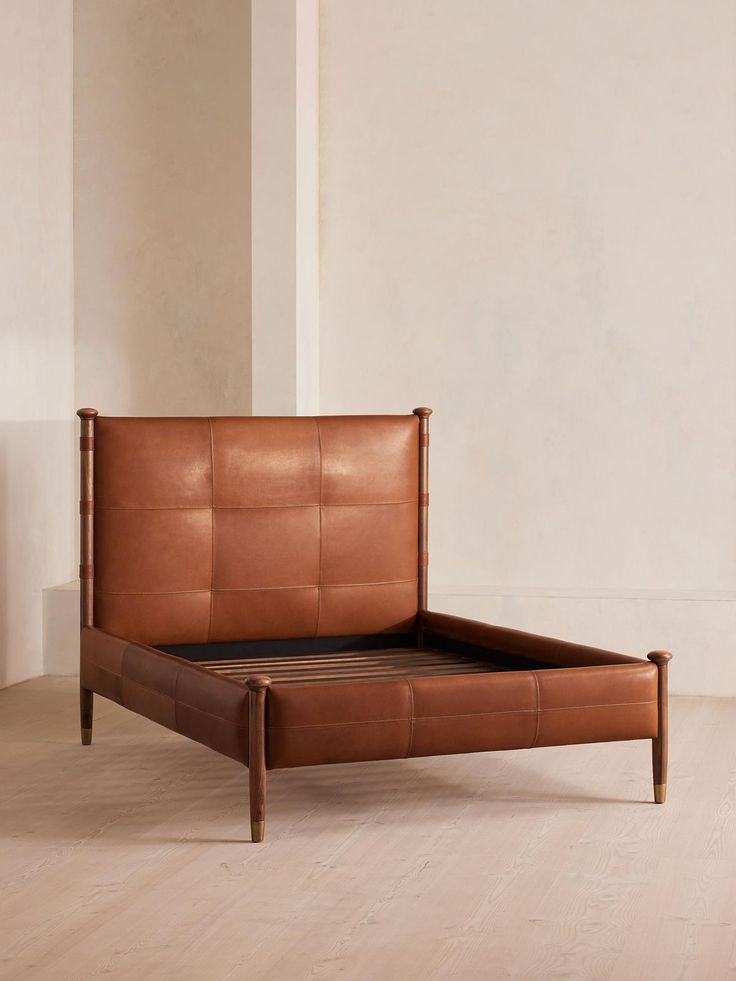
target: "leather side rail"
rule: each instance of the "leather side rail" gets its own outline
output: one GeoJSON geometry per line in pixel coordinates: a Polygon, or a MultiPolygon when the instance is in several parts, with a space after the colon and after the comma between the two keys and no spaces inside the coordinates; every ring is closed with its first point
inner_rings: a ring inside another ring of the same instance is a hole
{"type": "Polygon", "coordinates": [[[418,615],[425,634],[434,634],[448,639],[517,655],[562,667],[581,667],[630,663],[646,663],[643,659],[503,627],[446,614],[425,611],[418,615]]]}
{"type": "Polygon", "coordinates": [[[362,682],[274,686],[268,694],[267,763],[270,768],[523,748],[537,746],[648,738],[657,736],[657,666],[646,661],[567,669],[506,672],[362,682]]]}
{"type": "Polygon", "coordinates": [[[82,630],[81,645],[80,679],[82,686],[112,700],[141,715],[247,765],[248,759],[248,691],[243,685],[229,678],[216,676],[206,669],[142,644],[128,641],[99,629],[86,627],[82,630]]]}
{"type": "Polygon", "coordinates": [[[510,672],[500,674],[412,679],[412,755],[417,756],[647,738],[657,735],[657,670],[655,665],[643,662],[569,669],[510,672]]]}

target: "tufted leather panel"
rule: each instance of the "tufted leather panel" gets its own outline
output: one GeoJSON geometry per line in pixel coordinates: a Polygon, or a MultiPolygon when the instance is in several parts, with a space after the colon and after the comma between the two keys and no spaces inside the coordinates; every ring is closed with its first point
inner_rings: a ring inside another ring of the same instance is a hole
{"type": "Polygon", "coordinates": [[[418,520],[418,419],[413,416],[255,418],[98,418],[95,427],[95,627],[146,644],[177,644],[406,631],[412,627],[417,612],[418,520]]]}

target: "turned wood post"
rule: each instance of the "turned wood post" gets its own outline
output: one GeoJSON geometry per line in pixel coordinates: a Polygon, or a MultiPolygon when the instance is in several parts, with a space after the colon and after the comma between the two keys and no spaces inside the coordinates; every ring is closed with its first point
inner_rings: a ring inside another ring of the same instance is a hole
{"type": "Polygon", "coordinates": [[[656,803],[662,804],[666,801],[667,783],[668,751],[668,694],[667,690],[668,670],[668,664],[673,655],[666,651],[654,651],[647,655],[648,659],[657,665],[658,671],[658,736],[652,740],[652,753],[654,796],[656,803]]]}
{"type": "Polygon", "coordinates": [[[418,407],[412,411],[419,419],[418,525],[418,608],[417,629],[417,644],[421,647],[423,640],[423,628],[422,615],[427,609],[428,575],[428,517],[429,495],[429,416],[433,413],[430,407],[418,407]]]}
{"type": "MultiPolygon", "coordinates": [[[[99,413],[93,408],[81,408],[77,413],[81,421],[80,450],[80,564],[79,572],[80,582],[80,617],[81,627],[92,626],[94,621],[94,436],[95,419],[99,413]]],[[[93,711],[93,692],[80,685],[80,717],[81,739],[83,745],[90,745],[92,737],[93,711]]]]}
{"type": "Polygon", "coordinates": [[[253,843],[263,841],[265,830],[266,797],[267,787],[265,726],[266,694],[272,680],[266,676],[251,676],[246,679],[246,685],[249,690],[249,750],[248,759],[251,831],[253,843]]]}

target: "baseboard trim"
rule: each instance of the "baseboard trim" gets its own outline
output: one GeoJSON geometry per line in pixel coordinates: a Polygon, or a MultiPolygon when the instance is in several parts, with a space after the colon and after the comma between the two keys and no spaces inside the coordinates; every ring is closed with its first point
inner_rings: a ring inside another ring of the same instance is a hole
{"type": "Polygon", "coordinates": [[[593,588],[521,587],[479,584],[436,584],[428,590],[430,609],[642,657],[650,650],[668,649],[675,655],[670,670],[670,691],[680,694],[736,697],[736,594],[726,591],[660,590],[593,588]]]}
{"type": "Polygon", "coordinates": [[[430,587],[429,593],[441,596],[485,596],[508,597],[533,597],[559,599],[608,599],[691,602],[736,602],[736,591],[702,590],[685,589],[679,590],[646,589],[619,587],[592,587],[512,586],[481,584],[438,584],[430,587]]]}
{"type": "MultiPolygon", "coordinates": [[[[484,584],[436,584],[428,591],[431,609],[642,656],[654,649],[670,649],[675,656],[670,669],[670,687],[673,692],[691,695],[736,696],[736,593],[727,591],[597,588],[522,587],[484,584]]],[[[78,583],[70,583],[44,591],[44,674],[76,674],[78,670],[79,606],[78,583]]]]}

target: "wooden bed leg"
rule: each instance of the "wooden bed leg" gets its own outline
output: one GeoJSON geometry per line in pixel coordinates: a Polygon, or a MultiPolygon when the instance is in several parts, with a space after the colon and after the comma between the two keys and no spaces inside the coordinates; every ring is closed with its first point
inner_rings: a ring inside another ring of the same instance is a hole
{"type": "Polygon", "coordinates": [[[672,657],[671,653],[664,651],[653,651],[647,655],[648,659],[658,666],[658,736],[652,740],[652,753],[654,794],[655,804],[665,804],[667,787],[668,743],[668,703],[667,686],[668,664],[672,657]]]}
{"type": "Polygon", "coordinates": [[[421,649],[424,645],[424,627],[423,614],[428,608],[428,516],[429,494],[429,416],[433,413],[430,407],[418,407],[413,410],[419,421],[419,464],[418,487],[418,604],[416,626],[416,646],[421,649]]]}
{"type": "MultiPolygon", "coordinates": [[[[82,628],[94,626],[94,444],[95,422],[98,412],[93,408],[81,408],[77,413],[81,421],[80,450],[80,563],[79,571],[80,583],[80,624],[82,628]]],[[[92,743],[93,710],[94,693],[80,684],[80,714],[81,744],[86,746],[92,743]]]]}
{"type": "Polygon", "coordinates": [[[267,785],[265,733],[265,707],[267,690],[272,680],[266,676],[253,676],[246,679],[246,684],[249,690],[249,777],[250,811],[252,842],[257,843],[263,841],[265,832],[265,818],[267,785]]]}
{"type": "Polygon", "coordinates": [[[82,745],[90,745],[92,741],[93,711],[94,694],[91,690],[87,689],[80,685],[80,716],[81,738],[82,745]]]}

